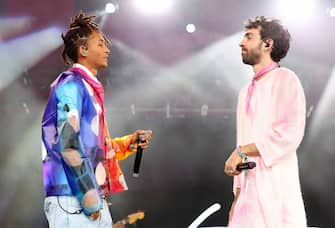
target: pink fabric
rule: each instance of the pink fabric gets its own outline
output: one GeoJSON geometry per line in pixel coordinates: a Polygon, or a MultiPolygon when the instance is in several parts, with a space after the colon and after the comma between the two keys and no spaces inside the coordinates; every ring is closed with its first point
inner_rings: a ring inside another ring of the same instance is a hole
{"type": "Polygon", "coordinates": [[[261,78],[264,75],[270,71],[278,67],[278,64],[275,62],[272,63],[264,67],[257,72],[253,78],[250,85],[249,85],[248,89],[246,105],[246,113],[249,113],[250,109],[250,102],[252,94],[253,91],[255,86],[255,82],[261,78]]]}
{"type": "MultiPolygon", "coordinates": [[[[104,122],[105,118],[104,103],[104,89],[102,85],[99,81],[93,79],[82,69],[78,67],[73,67],[69,69],[70,70],[68,71],[80,73],[78,74],[90,85],[94,92],[94,95],[98,103],[102,110],[99,120],[99,129],[103,129],[105,125],[104,122]]],[[[99,134],[99,144],[102,148],[104,145],[104,134],[99,134]]]]}
{"type": "Polygon", "coordinates": [[[229,227],[268,228],[303,228],[307,227],[304,206],[300,186],[296,151],[304,135],[305,121],[305,100],[304,93],[299,80],[293,72],[284,68],[276,68],[265,75],[260,79],[255,82],[253,94],[250,100],[250,107],[252,111],[252,115],[246,114],[245,110],[247,99],[248,86],[244,88],[240,91],[237,113],[237,145],[243,145],[255,143],[261,155],[262,156],[250,158],[257,163],[257,167],[252,170],[247,174],[243,173],[238,176],[234,177],[234,192],[238,186],[241,190],[240,196],[236,205],[234,215],[231,223],[229,227]]]}

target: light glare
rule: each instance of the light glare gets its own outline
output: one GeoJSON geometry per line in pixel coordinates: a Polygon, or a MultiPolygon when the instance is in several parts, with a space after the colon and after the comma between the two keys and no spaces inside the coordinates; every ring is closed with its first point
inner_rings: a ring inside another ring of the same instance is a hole
{"type": "Polygon", "coordinates": [[[167,11],[172,8],[173,4],[172,0],[134,0],[135,5],[137,9],[144,13],[155,14],[163,13],[167,11]]]}
{"type": "Polygon", "coordinates": [[[335,17],[335,8],[331,8],[329,11],[329,15],[332,17],[335,17]]]}
{"type": "Polygon", "coordinates": [[[195,32],[196,28],[194,24],[188,24],[186,27],[186,31],[190,33],[191,33],[195,32]]]}
{"type": "Polygon", "coordinates": [[[315,0],[294,0],[296,1],[288,0],[277,0],[277,9],[280,14],[281,14],[282,18],[286,18],[283,20],[289,22],[287,23],[296,22],[303,23],[309,21],[315,16],[316,16],[318,6],[318,2],[315,0]]]}
{"type": "Polygon", "coordinates": [[[105,8],[105,12],[109,14],[112,14],[116,12],[116,7],[117,9],[116,5],[110,2],[111,3],[107,3],[105,8]]]}

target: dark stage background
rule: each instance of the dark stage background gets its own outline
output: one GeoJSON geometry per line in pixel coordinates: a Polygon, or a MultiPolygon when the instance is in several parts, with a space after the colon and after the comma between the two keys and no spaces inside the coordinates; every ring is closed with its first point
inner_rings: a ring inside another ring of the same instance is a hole
{"type": "MultiPolygon", "coordinates": [[[[150,148],[143,155],[140,179],[132,178],[133,157],[121,162],[129,188],[127,192],[111,196],[111,210],[114,221],[121,219],[138,210],[145,211],[145,218],[137,223],[137,228],[173,228],[186,227],[207,208],[215,203],[220,203],[222,208],[203,222],[202,226],[227,226],[228,211],[232,200],[232,179],[224,175],[224,162],[235,146],[235,113],[238,91],[252,76],[251,69],[242,64],[238,43],[242,37],[243,23],[247,18],[257,15],[265,15],[281,18],[293,36],[291,50],[282,65],[295,71],[301,80],[307,97],[307,126],[304,140],[298,151],[301,181],[309,225],[325,228],[335,227],[333,212],[335,208],[335,178],[333,166],[335,159],[333,146],[335,125],[334,111],[335,107],[335,50],[333,46],[335,38],[335,18],[329,15],[331,7],[335,7],[335,1],[319,0],[311,7],[315,15],[304,16],[311,0],[300,3],[299,8],[293,9],[293,1],[286,4],[284,10],[278,4],[286,1],[244,0],[176,0],[169,12],[152,14],[137,11],[132,0],[114,0],[118,7],[116,13],[98,17],[102,29],[112,41],[110,66],[98,76],[106,88],[106,100],[107,116],[112,136],[120,136],[141,128],[153,129],[154,135],[150,148]],[[197,27],[194,33],[186,32],[185,27],[190,22],[197,27]]],[[[42,180],[40,119],[47,99],[49,85],[65,67],[60,61],[61,43],[60,33],[65,31],[69,18],[82,9],[86,12],[101,15],[108,0],[59,0],[55,1],[31,0],[0,0],[0,127],[1,131],[0,188],[0,227],[48,227],[43,210],[43,185],[42,180]]]]}

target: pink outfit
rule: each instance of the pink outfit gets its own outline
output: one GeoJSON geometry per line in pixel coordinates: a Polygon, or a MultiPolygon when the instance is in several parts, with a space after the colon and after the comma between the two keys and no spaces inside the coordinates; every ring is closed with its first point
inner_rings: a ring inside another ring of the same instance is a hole
{"type": "Polygon", "coordinates": [[[249,85],[245,87],[240,91],[237,113],[237,145],[243,145],[255,143],[260,153],[260,157],[250,157],[250,160],[257,162],[257,167],[248,172],[244,172],[234,178],[234,191],[238,188],[242,189],[234,211],[234,215],[230,227],[236,228],[240,227],[257,228],[307,228],[304,206],[300,186],[296,151],[304,135],[305,121],[305,99],[303,90],[299,80],[295,73],[285,68],[274,68],[258,80],[254,82],[254,86],[250,100],[250,105],[247,114],[246,110],[249,85]]]}
{"type": "Polygon", "coordinates": [[[247,97],[246,104],[246,113],[249,113],[251,97],[257,80],[258,80],[272,70],[278,67],[279,66],[278,63],[273,62],[273,63],[270,64],[266,66],[257,72],[253,78],[249,86],[248,87],[247,97]]]}

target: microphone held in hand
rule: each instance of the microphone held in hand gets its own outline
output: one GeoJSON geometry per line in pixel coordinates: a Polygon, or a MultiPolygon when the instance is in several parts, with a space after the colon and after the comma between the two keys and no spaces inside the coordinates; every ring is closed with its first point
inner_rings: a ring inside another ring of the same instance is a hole
{"type": "Polygon", "coordinates": [[[239,171],[248,170],[252,169],[256,167],[256,163],[254,162],[247,162],[237,165],[236,170],[239,171]]]}
{"type": "MultiPolygon", "coordinates": [[[[133,170],[133,177],[139,177],[139,172],[141,160],[143,152],[143,148],[139,146],[137,148],[135,159],[133,170]]],[[[138,140],[138,144],[146,142],[143,139],[142,141],[143,135],[139,135],[138,140]]]]}

